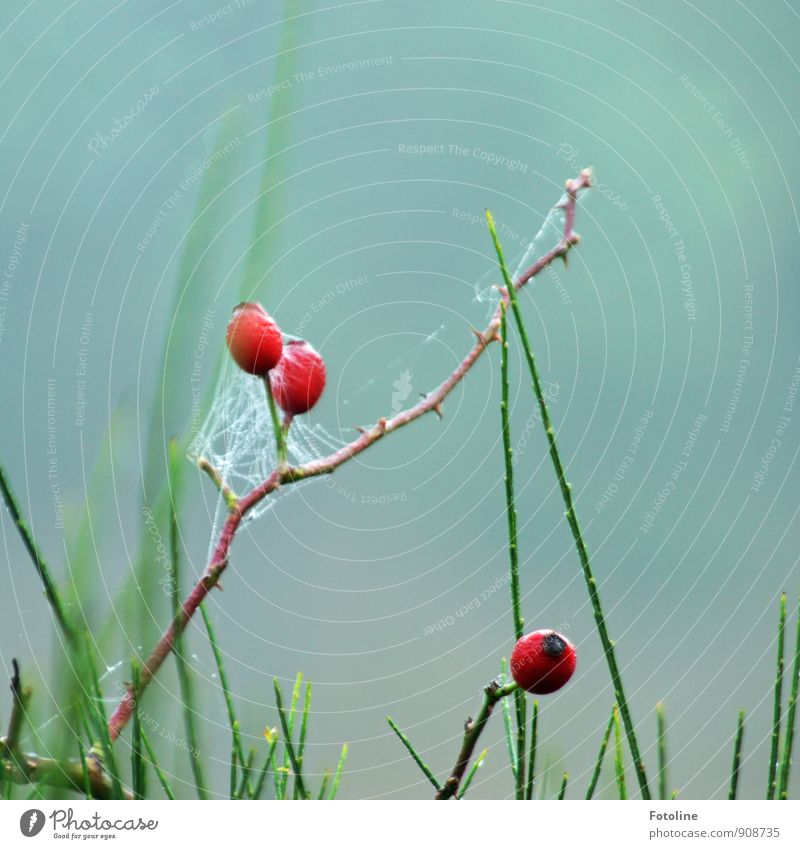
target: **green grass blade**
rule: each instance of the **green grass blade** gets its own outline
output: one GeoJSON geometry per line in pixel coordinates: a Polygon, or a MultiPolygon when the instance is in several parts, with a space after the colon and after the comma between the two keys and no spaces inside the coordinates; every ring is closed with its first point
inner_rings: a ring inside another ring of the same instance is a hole
{"type": "Polygon", "coordinates": [[[108,729],[108,725],[98,673],[94,660],[93,648],[89,636],[85,635],[83,643],[83,650],[80,655],[86,676],[83,680],[88,682],[90,688],[88,692],[84,690],[87,713],[96,737],[99,741],[103,754],[103,765],[110,778],[112,785],[112,798],[123,799],[124,795],[114,751],[108,729]]]}
{"type": "Polygon", "coordinates": [[[463,798],[470,786],[478,770],[482,765],[488,753],[488,749],[484,749],[475,760],[466,776],[456,797],[459,800],[463,798]]]}
{"type": "MultiPolygon", "coordinates": [[[[280,155],[290,144],[291,123],[286,117],[292,112],[295,86],[279,89],[270,100],[270,108],[265,134],[265,148],[251,245],[246,258],[241,288],[241,300],[250,300],[258,289],[266,273],[274,263],[276,255],[283,250],[276,225],[284,215],[285,202],[284,183],[289,174],[286,158],[280,155]]],[[[292,78],[300,52],[294,48],[303,42],[300,30],[302,19],[299,13],[303,7],[295,0],[286,0],[274,79],[279,81],[292,78]]]]}
{"type": "Polygon", "coordinates": [[[45,596],[53,612],[55,618],[68,643],[74,643],[75,633],[71,624],[68,620],[64,606],[46,561],[43,556],[21,511],[14,495],[4,469],[0,463],[0,491],[16,528],[31,559],[44,589],[45,596]]]}
{"type": "Polygon", "coordinates": [[[82,769],[83,787],[85,796],[87,800],[92,799],[91,785],[87,761],[85,748],[79,738],[78,742],[79,756],[82,769]]]}
{"type": "Polygon", "coordinates": [[[247,754],[247,758],[243,768],[240,782],[236,794],[236,799],[246,799],[250,798],[253,791],[248,789],[250,786],[250,777],[252,773],[255,759],[257,753],[255,747],[251,746],[247,754]]]}
{"type": "Polygon", "coordinates": [[[793,741],[796,721],[796,710],[798,698],[798,688],[800,684],[800,604],[798,604],[797,613],[796,637],[793,663],[790,695],[788,700],[786,726],[783,755],[780,767],[780,776],[778,798],[784,800],[788,798],[788,793],[792,760],[793,741]]]}
{"type": "Polygon", "coordinates": [[[140,685],[140,667],[135,658],[132,664],[132,677],[134,698],[136,702],[136,708],[133,712],[132,723],[131,767],[133,795],[135,799],[146,799],[146,775],[142,753],[142,732],[138,706],[138,702],[141,694],[140,685]]]}
{"type": "MultiPolygon", "coordinates": [[[[515,796],[519,786],[518,767],[519,762],[516,749],[516,738],[513,732],[509,700],[504,698],[501,705],[504,727],[506,744],[514,781],[515,789],[515,796]]],[[[506,669],[506,662],[504,658],[501,661],[501,671],[500,678],[501,684],[505,684],[507,680],[506,669]]]]}
{"type": "MultiPolygon", "coordinates": [[[[515,504],[513,470],[513,453],[511,443],[509,399],[509,380],[507,326],[505,305],[501,303],[501,401],[500,405],[502,438],[504,463],[504,474],[510,571],[510,590],[511,594],[514,638],[516,643],[523,635],[524,622],[521,611],[517,528],[517,518],[515,504]]],[[[525,794],[525,748],[526,726],[526,705],[524,692],[517,690],[514,694],[514,699],[517,735],[515,748],[517,759],[515,770],[515,779],[516,798],[522,800],[525,794]]]]}
{"type": "Polygon", "coordinates": [[[786,611],[786,592],[780,596],[776,674],[774,694],[773,725],[772,729],[767,790],[766,798],[770,800],[774,799],[776,788],[776,775],[779,746],[782,705],[782,686],[784,662],[784,654],[786,611]]]}
{"type": "Polygon", "coordinates": [[[737,797],[738,785],[740,772],[742,747],[745,721],[745,710],[740,710],[738,716],[737,729],[735,737],[730,786],[729,790],[728,799],[734,801],[737,797]]]}
{"type": "Polygon", "coordinates": [[[586,800],[592,799],[601,774],[603,762],[612,730],[614,726],[615,713],[613,708],[602,739],[600,748],[592,777],[586,795],[586,800]]]}
{"type": "Polygon", "coordinates": [[[431,770],[422,758],[417,752],[407,737],[401,731],[389,715],[386,719],[391,728],[405,747],[419,768],[437,791],[441,790],[441,785],[431,770]]]}
{"type": "Polygon", "coordinates": [[[223,658],[212,622],[204,604],[200,604],[200,609],[215,661],[226,707],[227,714],[232,736],[232,751],[236,754],[231,759],[231,784],[230,789],[231,797],[235,798],[238,772],[237,764],[244,765],[245,761],[241,740],[240,727],[237,719],[223,658]]]}
{"type": "Polygon", "coordinates": [[[567,481],[535,360],[522,316],[515,287],[507,269],[503,252],[491,214],[487,209],[486,217],[503,279],[508,292],[510,303],[532,381],[532,386],[539,408],[548,443],[548,449],[565,506],[567,522],[572,533],[594,614],[596,624],[614,688],[616,698],[625,728],[641,792],[644,799],[651,798],[634,724],[625,695],[621,674],[617,661],[613,642],[609,635],[588,552],[574,506],[570,485],[567,481]]]}
{"type": "Polygon", "coordinates": [[[267,729],[264,736],[268,740],[269,744],[268,754],[262,767],[259,771],[255,787],[251,795],[251,799],[256,800],[260,799],[264,789],[268,775],[271,769],[274,770],[274,754],[278,742],[279,736],[276,729],[267,729]]]}
{"type": "Polygon", "coordinates": [[[335,799],[339,789],[340,783],[347,757],[348,752],[348,748],[347,744],[343,744],[340,756],[335,773],[330,793],[328,797],[329,801],[335,799]]]}
{"type": "Polygon", "coordinates": [[[152,746],[144,730],[141,730],[141,739],[148,756],[149,762],[155,772],[165,794],[169,800],[174,801],[175,797],[174,793],[165,775],[158,762],[152,746]]]}
{"type": "Polygon", "coordinates": [[[330,770],[326,769],[324,772],[319,792],[317,796],[317,801],[325,799],[326,792],[331,778],[330,770]]]}
{"type": "Polygon", "coordinates": [[[564,772],[562,778],[562,782],[558,796],[558,800],[564,800],[569,776],[567,772],[564,772]]]}
{"type": "Polygon", "coordinates": [[[666,745],[666,721],[663,703],[659,702],[656,706],[658,755],[659,767],[658,779],[659,789],[659,798],[665,801],[668,797],[667,787],[668,785],[667,766],[666,745]]]}
{"type": "Polygon", "coordinates": [[[529,800],[533,799],[538,733],[538,717],[539,709],[538,700],[534,700],[531,724],[531,730],[530,747],[528,759],[528,772],[525,799],[529,800]]]}
{"type": "MultiPolygon", "coordinates": [[[[300,731],[298,745],[298,761],[302,769],[306,739],[312,687],[311,682],[306,682],[303,709],[302,708],[300,731]]],[[[295,784],[294,792],[295,798],[299,798],[299,788],[295,784]]]]}
{"type": "Polygon", "coordinates": [[[624,755],[623,751],[619,710],[617,705],[614,709],[615,768],[619,799],[623,800],[627,799],[626,783],[624,765],[624,755]]]}
{"type": "Polygon", "coordinates": [[[303,799],[310,799],[309,795],[305,787],[300,763],[299,763],[291,737],[291,731],[283,703],[281,691],[278,679],[274,678],[274,685],[276,704],[284,737],[284,743],[289,760],[294,774],[294,778],[300,795],[303,799]]]}

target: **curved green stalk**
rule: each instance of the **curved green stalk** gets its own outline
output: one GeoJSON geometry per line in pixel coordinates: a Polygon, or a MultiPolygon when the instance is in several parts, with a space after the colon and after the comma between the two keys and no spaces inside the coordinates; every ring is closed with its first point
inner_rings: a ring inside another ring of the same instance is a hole
{"type": "Polygon", "coordinates": [[[549,451],[566,509],[566,518],[573,536],[594,614],[596,625],[609,669],[619,710],[624,723],[638,781],[643,798],[649,800],[651,796],[632,717],[625,694],[621,674],[614,649],[614,644],[609,635],[597,586],[592,570],[589,556],[575,510],[570,485],[566,479],[564,467],[558,450],[555,435],[534,357],[522,316],[515,287],[507,269],[501,244],[498,238],[491,213],[487,210],[486,215],[491,235],[526,359],[547,438],[549,451]]]}

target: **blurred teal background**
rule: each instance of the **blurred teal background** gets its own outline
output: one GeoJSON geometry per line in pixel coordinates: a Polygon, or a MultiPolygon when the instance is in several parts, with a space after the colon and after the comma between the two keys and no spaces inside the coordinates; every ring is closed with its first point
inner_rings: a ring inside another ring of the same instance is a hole
{"type": "MultiPolygon", "coordinates": [[[[577,212],[581,247],[525,291],[524,306],[542,370],[649,769],[655,773],[655,703],[663,700],[668,717],[669,783],[684,799],[725,796],[737,709],[747,710],[741,796],[761,796],[766,779],[778,595],[785,588],[793,614],[800,589],[797,462],[800,443],[798,308],[798,150],[800,5],[790,2],[426,2],[275,3],[258,0],[122,3],[17,1],[0,9],[0,260],[1,458],[63,587],[73,583],[107,666],[108,699],[119,693],[133,651],[146,651],[170,613],[146,518],[163,497],[169,436],[189,437],[207,411],[231,306],[243,297],[261,300],[287,332],[307,337],[326,357],[329,388],[310,418],[339,439],[436,386],[463,356],[489,308],[475,290],[496,281],[491,244],[480,218],[490,206],[510,257],[522,251],[578,168],[593,165],[598,183],[577,212]]],[[[429,786],[384,722],[391,713],[442,777],[453,765],[464,720],[512,647],[498,407],[499,349],[494,349],[448,399],[443,421],[428,416],[325,479],[284,496],[237,539],[223,589],[210,602],[248,743],[277,722],[271,679],[303,674],[315,683],[306,771],[316,777],[351,744],[342,794],[346,798],[428,796],[429,786]]],[[[569,797],[583,796],[613,697],[576,556],[518,350],[511,348],[525,623],[562,629],[579,648],[579,668],[570,686],[541,702],[542,766],[551,765],[550,795],[563,769],[571,773],[569,797]]],[[[4,512],[0,580],[0,673],[17,657],[32,684],[43,735],[64,735],[55,683],[61,658],[50,614],[14,529],[4,512]]],[[[224,705],[204,633],[192,625],[188,641],[197,678],[203,755],[219,795],[226,791],[230,746],[224,705]]],[[[192,793],[172,662],[145,697],[153,736],[182,796],[192,793]]],[[[205,566],[215,505],[211,484],[185,464],[181,507],[184,583],[205,566]]],[[[477,798],[514,796],[498,718],[486,732],[491,751],[470,792],[477,798]]],[[[614,796],[609,762],[601,795],[614,796]]]]}

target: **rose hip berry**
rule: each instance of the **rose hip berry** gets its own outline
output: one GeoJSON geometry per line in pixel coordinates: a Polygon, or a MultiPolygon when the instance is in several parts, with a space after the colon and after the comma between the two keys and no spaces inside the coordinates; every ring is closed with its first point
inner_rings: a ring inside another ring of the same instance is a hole
{"type": "Polygon", "coordinates": [[[291,340],[284,346],[282,355],[276,367],[270,374],[271,387],[276,401],[283,411],[291,416],[305,413],[317,403],[324,389],[326,377],[324,363],[318,352],[308,343],[302,340],[291,340]]]}
{"type": "Polygon", "coordinates": [[[515,646],[511,655],[510,668],[514,681],[527,692],[535,694],[548,694],[560,689],[571,677],[575,669],[577,658],[575,648],[563,635],[551,630],[538,630],[522,637],[515,646]]]}
{"type": "Polygon", "coordinates": [[[277,325],[259,303],[240,303],[235,307],[227,328],[226,340],[231,355],[242,370],[255,375],[263,376],[278,364],[283,348],[282,334],[277,325]]]}

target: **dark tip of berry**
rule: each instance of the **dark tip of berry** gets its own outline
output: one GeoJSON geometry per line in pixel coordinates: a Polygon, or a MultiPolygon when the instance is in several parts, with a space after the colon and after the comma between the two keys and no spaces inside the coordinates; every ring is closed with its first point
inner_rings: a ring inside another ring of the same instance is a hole
{"type": "Polygon", "coordinates": [[[552,632],[543,638],[542,649],[548,656],[554,657],[558,657],[562,655],[566,648],[566,643],[562,637],[555,632],[552,632]]]}

